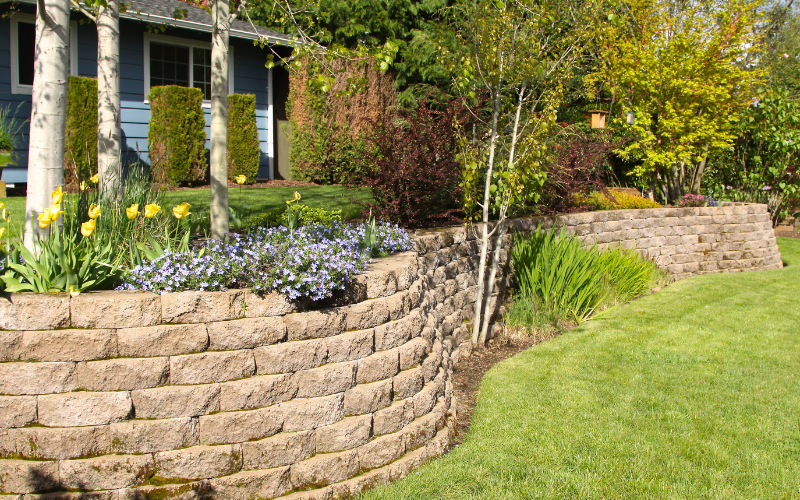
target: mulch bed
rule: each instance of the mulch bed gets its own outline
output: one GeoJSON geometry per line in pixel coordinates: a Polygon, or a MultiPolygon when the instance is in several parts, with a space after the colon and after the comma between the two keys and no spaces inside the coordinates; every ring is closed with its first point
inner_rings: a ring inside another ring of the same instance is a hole
{"type": "Polygon", "coordinates": [[[777,237],[800,238],[800,233],[790,227],[780,226],[775,229],[775,234],[777,237]]]}

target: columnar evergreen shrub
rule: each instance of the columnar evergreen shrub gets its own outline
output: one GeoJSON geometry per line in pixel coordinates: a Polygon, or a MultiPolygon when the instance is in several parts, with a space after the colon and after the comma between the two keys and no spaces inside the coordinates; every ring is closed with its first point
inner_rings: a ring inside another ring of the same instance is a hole
{"type": "Polygon", "coordinates": [[[156,182],[175,184],[188,184],[205,179],[207,169],[205,121],[202,105],[203,94],[200,89],[177,86],[162,86],[152,88],[148,96],[151,110],[151,115],[148,135],[149,153],[153,168],[153,174],[156,182]]]}
{"type": "Polygon", "coordinates": [[[78,183],[87,180],[97,172],[98,94],[97,82],[95,78],[70,76],[68,82],[64,163],[66,184],[78,183]]]}
{"type": "Polygon", "coordinates": [[[255,183],[258,175],[260,156],[260,147],[256,122],[255,105],[255,95],[249,94],[228,95],[228,180],[233,180],[235,176],[244,175],[247,179],[246,184],[255,183]]]}

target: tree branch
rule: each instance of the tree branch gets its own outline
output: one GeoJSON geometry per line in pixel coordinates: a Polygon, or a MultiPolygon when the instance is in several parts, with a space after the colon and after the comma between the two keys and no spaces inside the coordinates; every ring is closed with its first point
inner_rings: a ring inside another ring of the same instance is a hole
{"type": "MultiPolygon", "coordinates": [[[[81,4],[76,0],[70,0],[71,5],[75,7],[83,14],[91,20],[96,23],[98,18],[93,14],[81,4]]],[[[37,0],[41,3],[43,3],[43,0],[37,0]]]]}

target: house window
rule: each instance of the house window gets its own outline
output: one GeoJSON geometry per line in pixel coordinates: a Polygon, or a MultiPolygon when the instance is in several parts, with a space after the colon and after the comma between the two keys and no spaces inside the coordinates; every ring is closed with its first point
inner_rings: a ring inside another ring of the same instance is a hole
{"type": "MultiPolygon", "coordinates": [[[[12,94],[31,94],[33,86],[36,36],[35,18],[32,14],[16,13],[11,17],[10,28],[10,46],[11,78],[12,94]]],[[[70,44],[69,53],[70,75],[77,75],[77,23],[73,21],[70,24],[70,44]]]]}
{"type": "MultiPolygon", "coordinates": [[[[148,85],[144,93],[149,94],[149,88],[165,85],[177,85],[201,89],[205,101],[211,101],[211,43],[183,39],[161,35],[145,34],[145,80],[148,85]]],[[[232,46],[229,55],[229,92],[233,93],[233,79],[232,46]]]]}

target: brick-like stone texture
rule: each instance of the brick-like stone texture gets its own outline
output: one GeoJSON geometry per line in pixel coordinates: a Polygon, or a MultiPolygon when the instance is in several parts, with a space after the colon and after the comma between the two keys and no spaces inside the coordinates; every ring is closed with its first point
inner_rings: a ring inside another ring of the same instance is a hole
{"type": "Polygon", "coordinates": [[[112,450],[116,453],[125,454],[142,454],[188,447],[198,444],[198,424],[196,418],[182,417],[181,418],[146,420],[132,420],[110,424],[109,433],[112,450]]]}
{"type": "Polygon", "coordinates": [[[200,440],[201,444],[221,444],[233,442],[241,442],[264,438],[275,434],[281,430],[283,423],[283,413],[279,405],[274,405],[269,407],[244,411],[223,412],[199,417],[200,440]]]}
{"type": "Polygon", "coordinates": [[[171,451],[159,452],[154,455],[155,461],[155,476],[159,478],[176,480],[197,479],[207,479],[230,474],[241,470],[242,461],[241,446],[237,445],[203,446],[197,446],[171,451]]]}
{"type": "Polygon", "coordinates": [[[243,463],[243,468],[247,470],[278,467],[295,463],[309,458],[315,454],[316,439],[314,431],[302,431],[300,432],[289,432],[281,433],[271,437],[260,440],[242,443],[243,463]]]}
{"type": "Polygon", "coordinates": [[[316,487],[324,486],[344,480],[356,474],[359,470],[358,452],[353,450],[343,452],[317,455],[308,460],[294,464],[290,470],[291,483],[295,488],[316,487]]]}
{"type": "Polygon", "coordinates": [[[170,357],[170,382],[177,385],[222,382],[244,378],[254,374],[255,366],[252,350],[245,349],[232,351],[208,352],[170,357]]]}
{"type": "Polygon", "coordinates": [[[258,373],[262,375],[269,374],[281,374],[314,368],[324,364],[327,358],[327,345],[324,339],[316,339],[312,340],[285,342],[273,345],[258,347],[253,350],[258,373]]]}
{"type": "Polygon", "coordinates": [[[8,363],[0,363],[0,394],[13,395],[30,395],[68,392],[77,388],[76,364],[67,362],[44,362],[40,363],[10,362],[8,363]]]}
{"type": "Polygon", "coordinates": [[[18,427],[22,427],[35,422],[37,418],[37,404],[36,397],[32,396],[0,396],[0,428],[18,427]]]}
{"type": "Polygon", "coordinates": [[[340,311],[336,309],[330,309],[326,310],[290,314],[283,317],[284,322],[287,327],[288,340],[299,340],[328,337],[342,333],[345,329],[345,315],[340,311]]]}
{"type": "Polygon", "coordinates": [[[9,330],[48,330],[66,327],[70,325],[69,297],[65,294],[49,294],[18,293],[0,297],[0,329],[9,330]]]}
{"type": "Polygon", "coordinates": [[[117,333],[119,355],[125,357],[153,357],[191,353],[205,351],[208,345],[208,336],[205,324],[195,325],[161,325],[141,328],[119,329],[117,333]]]}
{"type": "Polygon", "coordinates": [[[209,339],[209,350],[215,351],[245,349],[274,344],[285,339],[287,330],[282,318],[278,317],[246,319],[208,323],[207,327],[209,339]]]}
{"type": "Polygon", "coordinates": [[[111,442],[108,425],[97,426],[57,428],[41,427],[30,427],[13,430],[17,454],[24,458],[31,459],[62,459],[79,458],[108,453],[110,449],[111,442]]]}
{"type": "Polygon", "coordinates": [[[153,455],[109,455],[100,457],[80,460],[66,460],[59,462],[59,472],[60,486],[65,489],[94,490],[125,488],[143,484],[153,475],[153,455]]]}
{"type": "Polygon", "coordinates": [[[288,402],[281,405],[284,416],[284,431],[289,432],[313,429],[336,422],[342,419],[344,415],[343,408],[343,395],[334,395],[324,397],[304,399],[296,399],[288,402]]]}
{"type": "Polygon", "coordinates": [[[38,422],[42,425],[50,427],[67,427],[101,425],[129,419],[133,413],[131,398],[129,392],[72,392],[74,393],[43,395],[38,397],[38,422]]]}
{"type": "MultiPolygon", "coordinates": [[[[19,331],[10,331],[0,330],[0,362],[15,361],[20,359],[23,332],[19,331]]],[[[3,300],[1,297],[0,301],[3,300]]]]}
{"type": "Polygon", "coordinates": [[[166,323],[200,323],[230,320],[244,317],[243,307],[244,301],[244,290],[229,290],[224,292],[208,292],[190,291],[161,294],[162,312],[162,321],[166,323]]]}
{"type": "Polygon", "coordinates": [[[71,325],[77,328],[118,328],[141,327],[155,325],[161,323],[161,300],[157,294],[140,291],[105,291],[82,293],[70,300],[71,325]]]}
{"type": "Polygon", "coordinates": [[[392,402],[392,392],[393,384],[391,379],[371,383],[358,385],[347,391],[344,396],[344,411],[345,415],[359,415],[369,413],[373,413],[391,404],[392,402]]]}
{"type": "Polygon", "coordinates": [[[221,384],[220,407],[221,411],[233,411],[264,407],[292,399],[297,392],[297,382],[295,378],[288,375],[272,375],[256,376],[221,384]]]}
{"type": "Polygon", "coordinates": [[[9,460],[0,460],[0,493],[23,493],[47,491],[52,490],[59,482],[59,462],[51,461],[9,460]]]}
{"type": "Polygon", "coordinates": [[[370,439],[372,423],[372,415],[363,415],[346,418],[334,424],[317,428],[316,431],[316,449],[317,453],[325,453],[334,452],[352,449],[367,443],[370,439]]]}
{"type": "Polygon", "coordinates": [[[130,394],[132,399],[136,418],[167,418],[203,415],[219,411],[220,407],[220,384],[209,384],[208,385],[186,386],[169,386],[165,387],[132,391],[130,394]]]}
{"type": "Polygon", "coordinates": [[[78,363],[77,367],[78,387],[90,391],[116,391],[142,389],[156,387],[164,385],[169,381],[169,358],[165,357],[157,358],[119,358],[107,360],[78,363]]]}
{"type": "Polygon", "coordinates": [[[336,363],[325,365],[321,367],[309,370],[298,372],[295,376],[298,386],[296,396],[302,398],[325,396],[346,391],[355,385],[356,362],[348,362],[346,363],[336,363]]]}
{"type": "Polygon", "coordinates": [[[211,487],[218,497],[227,500],[250,500],[254,498],[265,499],[279,497],[292,489],[289,474],[289,467],[282,467],[272,469],[252,471],[246,471],[210,480],[211,487]]]}

